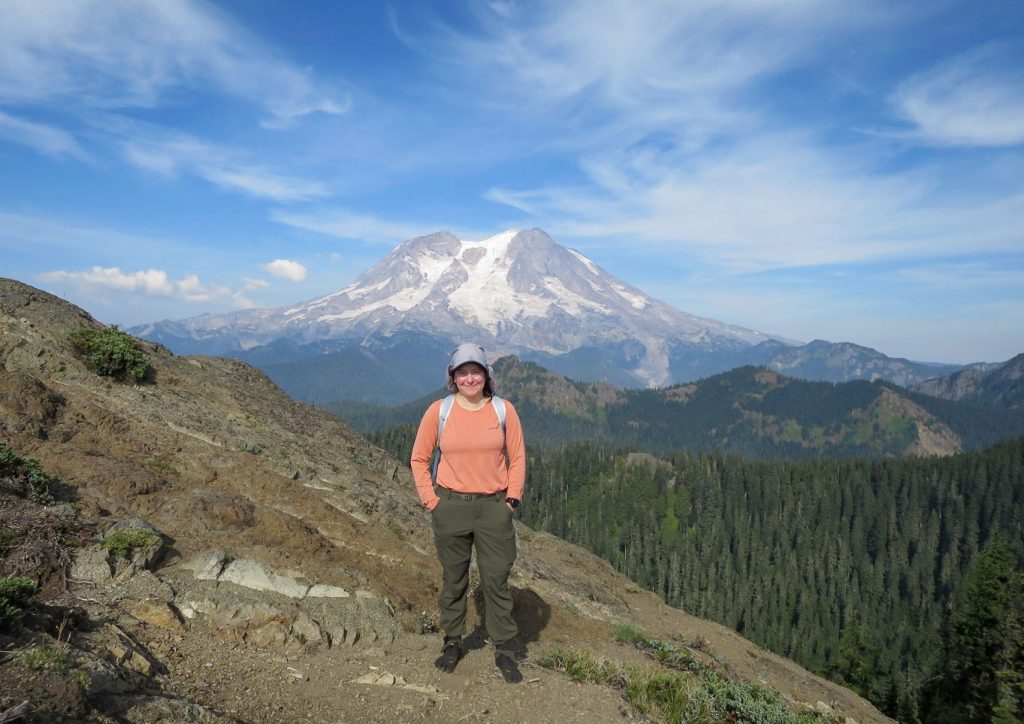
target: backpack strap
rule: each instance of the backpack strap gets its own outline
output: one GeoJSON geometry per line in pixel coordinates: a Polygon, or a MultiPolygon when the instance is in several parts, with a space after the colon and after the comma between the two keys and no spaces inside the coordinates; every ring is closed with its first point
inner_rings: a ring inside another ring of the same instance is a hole
{"type": "Polygon", "coordinates": [[[505,401],[501,398],[495,395],[491,396],[491,402],[494,407],[504,434],[506,427],[506,410],[505,401]]]}
{"type": "Polygon", "coordinates": [[[438,445],[448,418],[454,405],[456,398],[455,394],[450,394],[442,400],[442,403],[439,409],[439,424],[437,436],[438,445]]]}
{"type": "MultiPolygon", "coordinates": [[[[448,418],[455,403],[456,394],[450,394],[443,399],[439,408],[439,418],[436,449],[434,454],[431,471],[431,479],[436,484],[437,472],[441,457],[440,440],[448,418]]],[[[504,438],[506,431],[506,421],[507,415],[505,401],[494,394],[491,398],[491,403],[494,408],[502,429],[504,438]]]]}
{"type": "Polygon", "coordinates": [[[439,418],[436,449],[433,458],[431,473],[431,479],[436,484],[437,472],[441,457],[440,442],[443,431],[456,399],[455,394],[450,394],[443,399],[439,408],[439,418]]]}
{"type": "Polygon", "coordinates": [[[502,455],[508,465],[508,459],[506,443],[506,410],[505,401],[496,395],[492,395],[491,401],[501,425],[503,433],[503,448],[502,455]]]}

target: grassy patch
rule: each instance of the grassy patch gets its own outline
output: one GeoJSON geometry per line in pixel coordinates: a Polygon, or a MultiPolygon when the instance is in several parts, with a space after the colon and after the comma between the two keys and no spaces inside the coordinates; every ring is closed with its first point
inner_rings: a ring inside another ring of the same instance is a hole
{"type": "Polygon", "coordinates": [[[613,625],[613,636],[616,641],[628,643],[636,643],[647,640],[646,634],[638,627],[631,623],[623,622],[613,625]]]}
{"type": "Polygon", "coordinates": [[[60,675],[74,685],[83,693],[88,692],[92,680],[88,672],[79,666],[81,662],[73,658],[67,646],[58,642],[56,646],[45,644],[35,644],[14,652],[10,659],[33,671],[50,671],[60,675]]]}
{"type": "Polygon", "coordinates": [[[15,659],[22,665],[34,671],[47,670],[62,672],[67,669],[70,663],[68,655],[49,646],[39,644],[22,649],[15,654],[15,659]]]}
{"type": "Polygon", "coordinates": [[[620,667],[606,660],[598,660],[588,651],[568,651],[561,649],[554,649],[538,660],[538,665],[544,668],[561,671],[575,681],[583,683],[590,683],[620,685],[624,682],[623,673],[620,667]]]}
{"type": "Polygon", "coordinates": [[[101,545],[109,551],[109,555],[114,558],[126,558],[130,557],[134,549],[142,549],[150,547],[160,541],[160,537],[152,531],[141,528],[126,528],[114,532],[107,536],[101,541],[101,545]]]}
{"type": "Polygon", "coordinates": [[[692,672],[698,672],[716,669],[716,666],[703,664],[691,653],[691,648],[700,648],[696,644],[690,645],[664,642],[657,639],[650,638],[640,628],[628,623],[619,623],[613,629],[613,635],[616,641],[633,645],[663,666],[681,671],[692,672]]]}
{"type": "Polygon", "coordinates": [[[580,617],[584,616],[582,610],[572,601],[564,601],[565,612],[573,616],[580,617]]]}
{"type": "Polygon", "coordinates": [[[159,475],[166,477],[171,476],[177,477],[181,474],[177,469],[166,460],[158,458],[151,458],[146,460],[145,464],[150,470],[159,475]]]}
{"type": "Polygon", "coordinates": [[[672,644],[647,637],[642,630],[631,624],[618,624],[614,630],[616,640],[635,646],[656,661],[660,666],[652,668],[625,667],[607,660],[595,658],[590,652],[556,649],[549,652],[537,662],[542,667],[563,672],[575,681],[610,686],[618,690],[638,715],[659,722],[749,722],[753,724],[798,724],[824,721],[818,713],[794,713],[783,704],[778,694],[756,685],[731,680],[714,666],[701,663],[685,645],[672,644]]]}

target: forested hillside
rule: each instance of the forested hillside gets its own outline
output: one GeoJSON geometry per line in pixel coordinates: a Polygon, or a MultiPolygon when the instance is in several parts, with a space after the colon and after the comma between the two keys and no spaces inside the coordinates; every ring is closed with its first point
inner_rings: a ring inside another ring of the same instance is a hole
{"type": "MultiPolygon", "coordinates": [[[[612,451],[598,444],[576,443],[557,450],[530,449],[526,498],[521,509],[524,522],[591,549],[673,605],[732,627],[747,637],[811,669],[848,684],[903,721],[912,721],[921,707],[921,688],[939,664],[944,617],[958,604],[962,584],[978,552],[997,530],[1005,532],[1017,561],[1024,547],[1024,437],[979,453],[927,459],[878,460],[759,461],[718,454],[674,454],[663,460],[644,454],[612,451]]],[[[400,434],[377,440],[403,445],[400,434]]]]}
{"type": "MultiPolygon", "coordinates": [[[[1024,432],[1024,410],[986,409],[916,393],[882,382],[810,382],[789,378],[763,368],[743,367],[695,383],[656,390],[620,390],[605,384],[574,382],[535,365],[506,357],[495,365],[500,394],[513,401],[524,423],[530,445],[554,448],[576,441],[596,441],[658,454],[676,450],[703,451],[718,450],[757,458],[882,457],[941,455],[982,448],[1003,438],[1024,432]]],[[[359,403],[336,403],[327,407],[365,433],[405,423],[417,423],[429,402],[446,393],[440,390],[436,394],[399,407],[385,407],[359,403]]]]}

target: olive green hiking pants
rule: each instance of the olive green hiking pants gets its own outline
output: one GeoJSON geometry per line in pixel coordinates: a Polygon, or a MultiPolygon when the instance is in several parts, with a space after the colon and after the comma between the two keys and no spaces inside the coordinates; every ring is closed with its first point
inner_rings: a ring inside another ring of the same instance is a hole
{"type": "Polygon", "coordinates": [[[443,583],[439,601],[441,627],[447,636],[464,636],[471,553],[475,544],[485,609],[484,616],[487,633],[495,643],[504,643],[515,637],[518,630],[512,615],[513,599],[508,584],[508,578],[516,556],[516,539],[512,521],[513,513],[506,504],[504,492],[491,495],[465,495],[442,488],[436,488],[440,501],[431,513],[436,547],[443,572],[443,583]]]}

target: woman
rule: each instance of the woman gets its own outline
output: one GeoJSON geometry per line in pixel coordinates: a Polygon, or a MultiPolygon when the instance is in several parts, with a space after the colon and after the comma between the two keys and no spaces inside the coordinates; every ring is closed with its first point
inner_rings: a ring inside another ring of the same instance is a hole
{"type": "Polygon", "coordinates": [[[511,684],[523,679],[517,667],[514,641],[518,629],[512,616],[513,601],[507,580],[516,557],[516,541],[512,517],[521,500],[525,482],[525,451],[520,421],[512,405],[495,396],[492,375],[483,347],[474,344],[461,344],[452,354],[446,372],[446,385],[452,393],[448,405],[442,399],[429,406],[421,421],[410,458],[419,497],[431,514],[436,547],[443,572],[443,583],[439,603],[441,624],[445,634],[442,652],[434,664],[445,672],[452,672],[462,655],[462,639],[465,629],[471,548],[475,545],[485,608],[485,627],[495,646],[495,663],[505,680],[511,684]],[[440,460],[432,479],[432,460],[435,447],[440,449],[440,460]],[[504,431],[500,416],[504,407],[504,431]]]}

